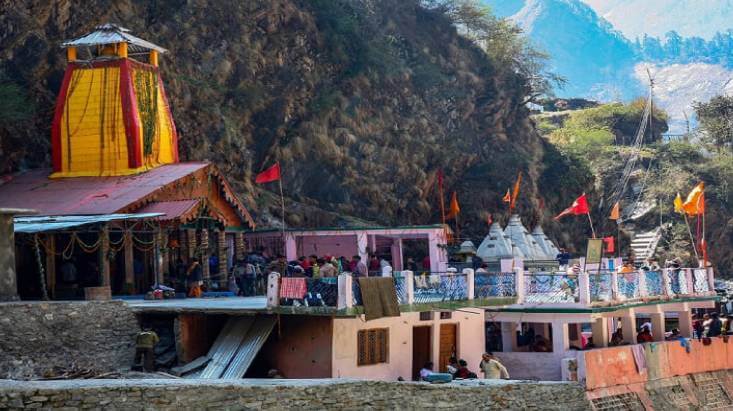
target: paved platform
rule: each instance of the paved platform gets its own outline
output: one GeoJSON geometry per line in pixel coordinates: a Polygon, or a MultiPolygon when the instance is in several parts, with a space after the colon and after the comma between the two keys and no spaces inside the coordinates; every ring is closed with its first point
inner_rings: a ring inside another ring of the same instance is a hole
{"type": "Polygon", "coordinates": [[[271,311],[266,307],[267,299],[263,296],[256,297],[232,297],[210,298],[192,298],[160,300],[125,300],[125,303],[132,309],[136,311],[149,312],[174,313],[187,312],[226,313],[259,313],[271,311]]]}

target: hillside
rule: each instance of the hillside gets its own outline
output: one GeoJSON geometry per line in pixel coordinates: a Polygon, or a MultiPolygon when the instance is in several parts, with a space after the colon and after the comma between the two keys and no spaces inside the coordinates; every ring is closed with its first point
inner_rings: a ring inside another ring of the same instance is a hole
{"type": "Polygon", "coordinates": [[[0,2],[0,69],[5,75],[6,95],[21,110],[20,116],[0,123],[2,172],[48,165],[51,113],[65,65],[59,42],[82,34],[102,22],[113,21],[170,50],[162,59],[162,72],[180,136],[180,151],[185,160],[213,160],[224,171],[263,226],[280,220],[276,186],[254,187],[253,175],[278,160],[282,163],[289,226],[314,226],[366,222],[378,224],[419,224],[440,222],[435,191],[436,173],[442,167],[446,176],[446,195],[455,190],[460,198],[462,232],[478,240],[485,235],[487,212],[505,218],[501,197],[520,169],[525,175],[519,207],[527,223],[544,222],[550,235],[572,246],[572,240],[583,239],[586,227],[581,223],[553,224],[548,219],[578,193],[590,188],[590,173],[554,149],[536,133],[524,103],[529,90],[527,79],[517,74],[512,65],[488,55],[458,34],[452,22],[441,10],[421,8],[418,1],[264,0],[251,1],[87,2],[0,2]]]}

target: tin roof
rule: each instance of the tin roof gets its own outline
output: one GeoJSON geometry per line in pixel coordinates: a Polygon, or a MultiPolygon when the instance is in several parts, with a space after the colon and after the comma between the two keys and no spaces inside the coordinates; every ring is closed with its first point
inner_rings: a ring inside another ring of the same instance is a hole
{"type": "Polygon", "coordinates": [[[41,215],[79,215],[112,214],[121,211],[160,189],[203,168],[208,167],[209,163],[197,162],[189,162],[164,165],[139,174],[126,176],[98,177],[49,178],[50,169],[38,169],[15,175],[0,186],[0,208],[33,208],[41,215]]]}
{"type": "Polygon", "coordinates": [[[161,53],[167,52],[167,50],[159,46],[130,34],[130,30],[111,23],[107,23],[96,27],[94,31],[75,39],[66,41],[62,43],[62,47],[86,47],[118,43],[126,43],[130,45],[130,51],[135,52],[143,52],[149,50],[155,50],[161,53]]]}
{"type": "Polygon", "coordinates": [[[95,215],[71,216],[41,216],[19,217],[14,218],[14,232],[19,233],[35,233],[62,230],[70,228],[78,227],[83,225],[113,221],[152,218],[160,216],[160,213],[138,213],[134,214],[117,214],[95,215]]]}
{"type": "Polygon", "coordinates": [[[157,219],[162,220],[177,220],[182,223],[185,223],[195,218],[196,214],[199,209],[200,201],[199,199],[190,199],[188,200],[170,201],[152,202],[135,211],[138,213],[158,213],[163,214],[157,219]]]}

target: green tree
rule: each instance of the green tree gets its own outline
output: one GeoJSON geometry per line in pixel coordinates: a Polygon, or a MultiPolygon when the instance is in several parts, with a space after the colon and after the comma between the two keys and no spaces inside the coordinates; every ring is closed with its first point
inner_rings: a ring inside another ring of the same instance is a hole
{"type": "Polygon", "coordinates": [[[733,147],[733,97],[725,96],[717,96],[705,103],[695,103],[694,108],[700,123],[700,136],[702,141],[713,149],[719,152],[730,151],[733,147]]]}

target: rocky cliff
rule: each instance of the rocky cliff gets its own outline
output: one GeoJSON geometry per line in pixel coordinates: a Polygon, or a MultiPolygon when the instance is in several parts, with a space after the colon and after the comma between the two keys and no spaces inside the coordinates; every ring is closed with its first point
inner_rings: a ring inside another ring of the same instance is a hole
{"type": "Polygon", "coordinates": [[[160,64],[180,136],[180,150],[185,160],[213,160],[223,169],[262,224],[279,220],[277,187],[253,187],[254,174],[278,160],[283,167],[289,225],[311,226],[363,221],[384,224],[419,224],[440,222],[435,189],[437,170],[443,169],[446,176],[446,197],[455,189],[461,203],[461,231],[479,240],[485,233],[487,212],[503,219],[507,211],[500,199],[521,169],[525,173],[519,207],[527,224],[542,220],[557,239],[583,238],[584,222],[567,222],[560,237],[561,226],[549,222],[549,217],[592,183],[591,174],[552,148],[537,135],[524,104],[528,81],[459,35],[451,20],[440,11],[422,8],[417,0],[400,1],[292,0],[215,1],[205,0],[133,1],[1,0],[0,5],[0,70],[3,84],[17,91],[12,96],[33,114],[0,123],[2,172],[48,165],[51,114],[66,62],[59,42],[83,34],[104,21],[117,23],[170,50],[160,64]]]}

